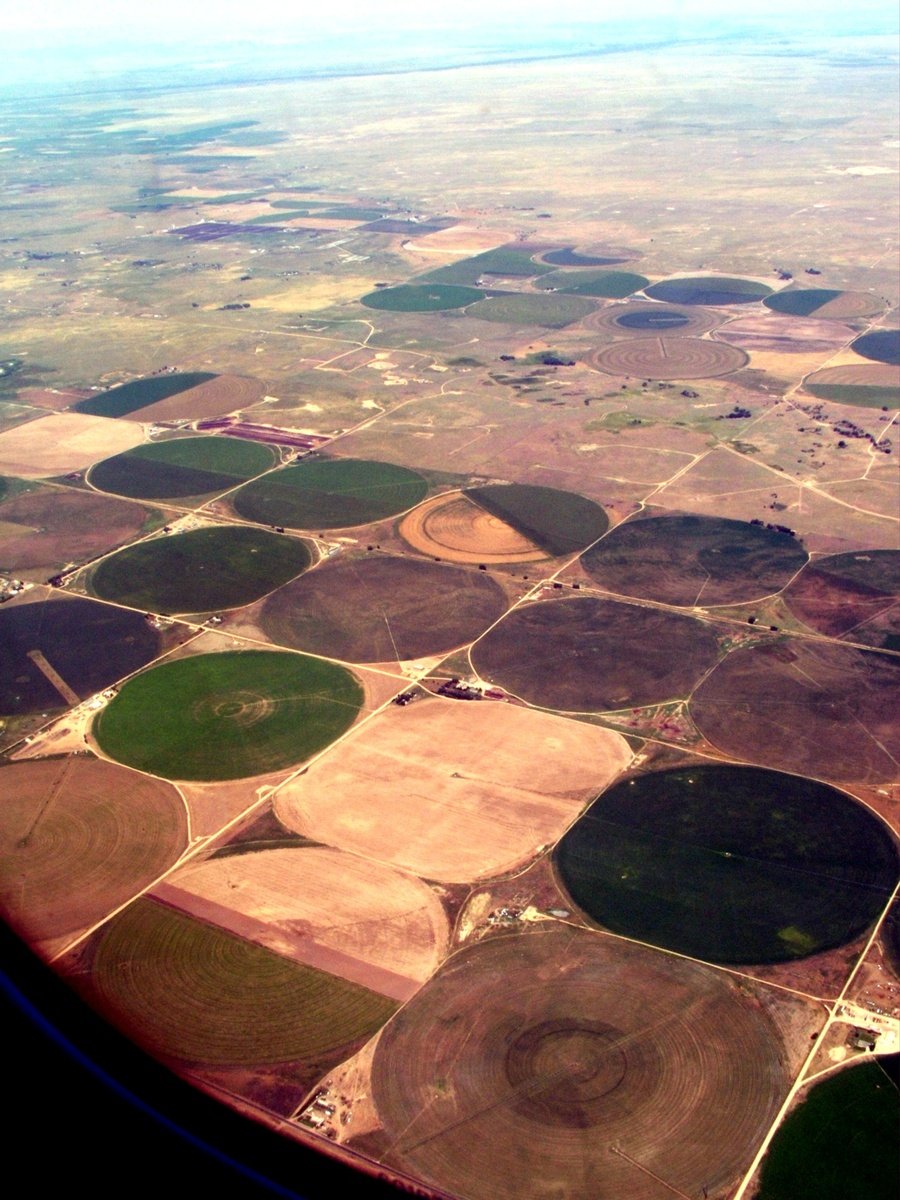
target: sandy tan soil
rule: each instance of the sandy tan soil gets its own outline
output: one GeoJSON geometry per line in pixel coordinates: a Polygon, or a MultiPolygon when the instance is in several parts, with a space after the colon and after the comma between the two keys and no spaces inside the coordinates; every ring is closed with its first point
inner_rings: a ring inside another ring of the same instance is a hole
{"type": "Polygon", "coordinates": [[[197,419],[216,416],[250,407],[258,402],[266,395],[267,386],[259,380],[248,377],[233,375],[220,375],[215,378],[185,391],[140,409],[133,415],[142,421],[149,422],[176,419],[197,419]]]}
{"type": "Polygon", "coordinates": [[[506,243],[509,239],[509,235],[499,231],[480,229],[471,225],[462,224],[408,241],[405,245],[407,249],[430,254],[445,254],[449,256],[468,255],[473,256],[506,243]]]}
{"type": "Polygon", "coordinates": [[[628,765],[632,754],[623,737],[600,728],[500,703],[428,699],[405,709],[391,708],[342,745],[341,755],[327,756],[281,790],[275,800],[276,813],[285,825],[317,840],[406,868],[428,879],[463,881],[510,871],[560,836],[588,799],[600,791],[628,765]]]}
{"type": "Polygon", "coordinates": [[[130,449],[144,441],[143,429],[134,422],[75,413],[55,413],[0,434],[0,472],[27,478],[50,477],[81,469],[99,460],[130,449]]]}
{"type": "Polygon", "coordinates": [[[409,998],[435,970],[448,944],[449,930],[443,908],[436,894],[425,883],[389,867],[327,848],[297,846],[231,854],[185,868],[153,892],[159,899],[291,958],[318,967],[402,1001],[409,998]]]}
{"type": "Polygon", "coordinates": [[[530,562],[548,557],[543,550],[502,520],[488,513],[460,492],[442,494],[424,502],[400,521],[398,531],[408,544],[423,554],[457,563],[495,563],[530,562]]]}

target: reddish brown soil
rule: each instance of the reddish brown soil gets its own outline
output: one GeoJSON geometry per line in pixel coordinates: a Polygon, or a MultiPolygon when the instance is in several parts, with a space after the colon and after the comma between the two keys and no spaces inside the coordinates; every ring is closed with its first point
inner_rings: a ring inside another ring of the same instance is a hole
{"type": "Polygon", "coordinates": [[[260,401],[266,394],[266,385],[260,381],[252,378],[233,375],[221,375],[195,387],[140,409],[132,418],[146,422],[163,421],[175,419],[197,419],[216,416],[248,408],[260,401]]]}
{"type": "Polygon", "coordinates": [[[140,504],[87,492],[48,488],[33,492],[19,494],[0,506],[0,570],[34,570],[42,566],[49,572],[68,563],[82,562],[139,534],[148,517],[148,511],[140,504]]]}

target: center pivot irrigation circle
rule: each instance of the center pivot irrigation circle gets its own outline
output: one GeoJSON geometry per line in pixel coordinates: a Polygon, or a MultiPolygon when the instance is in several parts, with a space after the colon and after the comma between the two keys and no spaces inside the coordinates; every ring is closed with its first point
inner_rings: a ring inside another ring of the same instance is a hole
{"type": "Polygon", "coordinates": [[[566,1200],[646,1200],[661,1194],[655,1175],[677,1193],[698,1196],[706,1186],[713,1195],[732,1181],[762,1137],[787,1087],[779,1035],[757,1001],[741,992],[726,976],[695,963],[627,942],[549,923],[470,945],[457,952],[384,1028],[376,1047],[372,1072],[373,1097],[387,1136],[387,1162],[468,1200],[519,1200],[523,1196],[556,1196],[564,1180],[566,1200]]]}
{"type": "Polygon", "coordinates": [[[749,356],[737,347],[703,338],[673,337],[638,338],[620,341],[588,355],[587,364],[610,375],[629,376],[657,380],[673,380],[711,378],[726,375],[739,369],[749,363],[749,356]]]}
{"type": "Polygon", "coordinates": [[[163,778],[191,780],[235,779],[279,770],[304,760],[334,740],[352,724],[363,701],[362,688],[350,672],[334,664],[302,655],[271,651],[242,651],[195,655],[160,665],[131,679],[94,721],[93,732],[102,750],[112,758],[163,778]]]}
{"type": "Polygon", "coordinates": [[[577,1125],[585,1127],[600,1122],[604,1100],[622,1084],[628,1069],[628,1059],[621,1043],[623,1033],[602,1022],[576,1017],[541,1022],[527,1029],[515,1039],[506,1056],[505,1073],[511,1087],[518,1095],[516,1106],[523,1115],[568,1126],[577,1125]]]}

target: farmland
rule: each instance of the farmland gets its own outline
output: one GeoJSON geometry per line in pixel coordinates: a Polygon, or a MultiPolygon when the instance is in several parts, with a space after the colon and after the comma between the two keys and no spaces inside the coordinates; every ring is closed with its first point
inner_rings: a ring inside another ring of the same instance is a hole
{"type": "Polygon", "coordinates": [[[361,687],[347,671],[322,661],[264,650],[196,656],[158,666],[131,679],[94,722],[94,734],[101,748],[116,760],[164,778],[209,780],[227,779],[273,771],[298,762],[318,751],[353,724],[362,699],[361,687]]]}
{"type": "MultiPolygon", "coordinates": [[[[826,1144],[875,1197],[886,1168],[879,1090],[844,1093],[873,1111],[868,1141],[816,1091],[900,1045],[898,951],[898,451],[896,46],[869,33],[731,34],[672,42],[667,24],[616,29],[598,8],[579,47],[553,12],[537,48],[511,29],[483,59],[416,42],[403,24],[360,11],[379,31],[350,62],[356,31],[342,28],[321,56],[280,28],[278,63],[261,14],[251,38],[224,51],[216,21],[196,40],[178,22],[182,59],[156,74],[149,40],[138,71],[112,60],[89,88],[40,67],[0,94],[4,332],[0,377],[0,917],[95,1010],[192,1087],[265,1127],[279,1145],[453,1200],[692,1198],[821,1200],[845,1172],[800,1164],[821,1194],[810,1197],[776,1165],[800,1113],[815,1157],[826,1144]]],[[[28,1064],[8,1071],[15,1142],[54,1122],[53,1155],[70,1174],[105,1123],[53,1075],[28,1064]]],[[[104,1195],[104,1155],[91,1155],[91,1187],[104,1195]]],[[[316,1191],[302,1163],[284,1188],[316,1191]]]]}

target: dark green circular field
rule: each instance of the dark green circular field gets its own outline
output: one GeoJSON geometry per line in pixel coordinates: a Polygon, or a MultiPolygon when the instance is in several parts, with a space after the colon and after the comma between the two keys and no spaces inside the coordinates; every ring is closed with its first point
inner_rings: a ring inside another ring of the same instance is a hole
{"type": "Polygon", "coordinates": [[[433,283],[425,285],[406,285],[376,290],[362,297],[361,304],[373,309],[402,312],[428,312],[462,308],[483,298],[485,293],[478,289],[465,286],[433,283]]]}
{"type": "Polygon", "coordinates": [[[663,309],[656,310],[643,309],[632,312],[624,312],[616,318],[615,324],[623,328],[656,331],[667,331],[680,328],[689,324],[691,320],[690,316],[675,309],[663,309]]]}
{"type": "Polygon", "coordinates": [[[93,486],[103,491],[138,499],[172,499],[222,493],[276,465],[277,456],[271,447],[234,438],[208,436],[185,438],[143,445],[100,462],[91,469],[87,479],[93,486]]]}
{"type": "Polygon", "coordinates": [[[262,1064],[301,1059],[313,1059],[371,1036],[394,1013],[396,1003],[364,987],[303,964],[144,897],[128,907],[108,924],[96,949],[89,986],[91,1000],[116,1025],[155,1056],[216,1064],[262,1064]]]}
{"type": "Polygon", "coordinates": [[[861,356],[871,360],[892,365],[900,365],[900,330],[883,329],[867,333],[856,339],[851,345],[851,349],[861,356]]]}
{"type": "Polygon", "coordinates": [[[127,548],[103,560],[92,573],[89,586],[98,598],[157,613],[198,613],[243,606],[292,579],[311,565],[312,553],[308,545],[299,539],[254,528],[238,526],[214,526],[156,538],[127,548]]]}
{"type": "Polygon", "coordinates": [[[763,300],[765,306],[778,313],[797,316],[810,316],[820,309],[843,294],[840,290],[824,289],[796,289],[777,292],[763,300]]]}
{"type": "Polygon", "coordinates": [[[259,620],[264,631],[275,643],[353,662],[389,662],[442,653],[469,642],[500,617],[508,605],[504,591],[486,574],[464,568],[396,557],[381,557],[330,562],[279,590],[266,600],[259,620]]]}
{"type": "Polygon", "coordinates": [[[897,1130],[900,1125],[900,1091],[884,1067],[871,1060],[823,1079],[805,1092],[803,1102],[790,1112],[775,1134],[761,1168],[757,1200],[895,1200],[900,1191],[900,1157],[896,1152],[897,1130]]]}
{"type": "Polygon", "coordinates": [[[160,651],[160,635],[141,615],[84,598],[68,597],[4,606],[0,613],[0,714],[17,716],[65,707],[89,697],[149,663],[160,651]]]}
{"type": "Polygon", "coordinates": [[[302,761],[323,748],[351,726],[363,702],[363,691],[356,678],[341,666],[304,656],[274,651],[246,651],[197,655],[167,663],[132,678],[94,721],[93,732],[101,749],[113,759],[164,778],[187,780],[226,780],[279,770],[302,761]]]}
{"type": "Polygon", "coordinates": [[[573,899],[593,920],[620,934],[712,962],[753,964],[789,961],[848,943],[868,929],[880,914],[897,880],[900,861],[893,838],[879,820],[845,794],[813,780],[764,769],[737,766],[703,765],[640,776],[617,785],[600,797],[560,841],[555,853],[560,875],[573,899]]]}
{"type": "Polygon", "coordinates": [[[789,534],[733,519],[691,515],[677,515],[641,519],[623,523],[581,557],[584,570],[608,591],[681,606],[732,604],[779,591],[809,560],[804,546],[789,534]]]}
{"type": "Polygon", "coordinates": [[[614,299],[620,299],[645,288],[649,281],[646,277],[632,272],[614,271],[555,271],[540,278],[535,284],[539,289],[555,291],[569,295],[578,295],[614,299]]]}
{"type": "Polygon", "coordinates": [[[215,378],[214,374],[207,372],[194,372],[156,375],[136,380],[113,388],[80,401],[74,407],[75,411],[105,417],[120,417],[198,386],[215,378]]]}
{"type": "Polygon", "coordinates": [[[243,518],[265,524],[312,530],[355,527],[392,516],[416,505],[426,496],[428,486],[422,476],[406,468],[376,461],[349,459],[318,459],[298,463],[249,484],[230,497],[233,508],[243,518]]]}
{"type": "Polygon", "coordinates": [[[702,305],[722,305],[745,304],[762,300],[772,294],[772,288],[752,280],[721,276],[703,276],[672,279],[653,284],[645,289],[646,296],[673,304],[702,305]]]}

